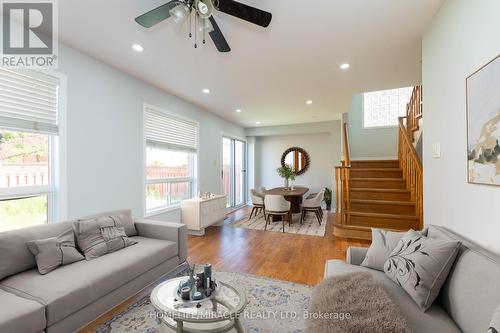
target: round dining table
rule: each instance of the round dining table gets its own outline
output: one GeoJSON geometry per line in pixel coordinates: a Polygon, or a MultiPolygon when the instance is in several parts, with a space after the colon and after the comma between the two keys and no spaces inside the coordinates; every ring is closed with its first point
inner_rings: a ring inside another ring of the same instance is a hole
{"type": "Polygon", "coordinates": [[[288,201],[291,203],[291,210],[292,214],[297,214],[301,212],[301,205],[303,196],[310,190],[305,187],[294,186],[293,189],[289,188],[281,187],[270,189],[265,192],[266,195],[280,195],[284,197],[288,201]]]}

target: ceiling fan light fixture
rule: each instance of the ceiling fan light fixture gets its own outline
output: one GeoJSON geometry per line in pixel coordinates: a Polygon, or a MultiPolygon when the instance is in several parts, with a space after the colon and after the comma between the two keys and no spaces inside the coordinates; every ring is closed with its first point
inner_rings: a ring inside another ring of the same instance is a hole
{"type": "Polygon", "coordinates": [[[203,19],[201,24],[199,25],[199,29],[200,33],[202,33],[204,32],[208,34],[214,31],[214,29],[212,25],[208,19],[203,19]]]}
{"type": "Polygon", "coordinates": [[[183,4],[179,4],[179,5],[172,8],[169,12],[173,19],[176,23],[180,23],[184,22],[189,15],[189,9],[187,5],[183,4]]]}
{"type": "Polygon", "coordinates": [[[202,19],[206,19],[210,17],[211,16],[214,9],[213,5],[211,0],[195,0],[195,1],[194,5],[197,13],[202,19]]]}

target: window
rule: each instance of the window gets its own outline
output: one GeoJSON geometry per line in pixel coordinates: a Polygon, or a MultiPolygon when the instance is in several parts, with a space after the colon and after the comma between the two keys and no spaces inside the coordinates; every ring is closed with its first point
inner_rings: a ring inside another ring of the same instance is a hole
{"type": "Polygon", "coordinates": [[[54,144],[58,134],[58,82],[56,78],[32,71],[16,71],[0,68],[0,231],[10,230],[30,225],[46,223],[54,218],[55,197],[54,164],[56,151],[54,144]]]}
{"type": "Polygon", "coordinates": [[[146,188],[145,201],[146,213],[150,213],[179,205],[181,200],[192,198],[196,188],[198,132],[198,124],[192,121],[180,118],[157,110],[147,105],[145,109],[146,163],[146,188]]]}
{"type": "Polygon", "coordinates": [[[413,87],[402,88],[364,93],[364,105],[363,128],[389,127],[397,126],[398,118],[406,115],[407,105],[410,99],[412,93],[413,87]]]}

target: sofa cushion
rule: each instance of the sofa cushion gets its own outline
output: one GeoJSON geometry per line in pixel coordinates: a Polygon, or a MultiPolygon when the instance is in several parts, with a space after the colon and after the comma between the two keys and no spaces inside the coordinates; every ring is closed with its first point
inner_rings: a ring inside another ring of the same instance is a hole
{"type": "Polygon", "coordinates": [[[449,240],[457,240],[462,242],[459,253],[439,296],[439,300],[442,305],[462,330],[467,333],[486,332],[494,312],[500,302],[500,285],[499,281],[500,273],[500,257],[471,242],[443,227],[431,225],[428,232],[428,237],[449,240]]]}
{"type": "Polygon", "coordinates": [[[95,214],[81,218],[81,220],[89,220],[104,217],[113,216],[118,218],[121,225],[125,228],[125,232],[128,237],[137,236],[138,234],[134,222],[132,218],[130,209],[123,210],[118,210],[95,214]]]}
{"type": "Polygon", "coordinates": [[[85,259],[82,255],[76,248],[74,237],[74,233],[72,229],[69,229],[58,236],[40,240],[34,240],[26,243],[28,249],[32,252],[35,257],[39,273],[42,274],[46,274],[60,266],[70,264],[85,259]]]}
{"type": "Polygon", "coordinates": [[[26,245],[27,241],[55,237],[71,227],[72,221],[67,221],[33,226],[20,229],[2,232],[0,234],[0,280],[8,276],[32,269],[36,266],[35,258],[26,245]]]}
{"type": "Polygon", "coordinates": [[[23,298],[2,290],[0,290],[0,304],[2,305],[2,309],[0,312],[0,332],[5,333],[36,332],[40,332],[44,330],[46,326],[45,310],[43,305],[35,301],[23,298]]]}
{"type": "Polygon", "coordinates": [[[339,260],[331,260],[326,263],[325,276],[335,276],[358,272],[367,272],[381,285],[393,301],[407,321],[412,331],[416,333],[421,332],[438,332],[443,333],[462,332],[442,307],[436,301],[425,313],[420,311],[414,301],[410,298],[408,294],[386,276],[384,272],[377,271],[366,267],[351,265],[339,260]]]}
{"type": "Polygon", "coordinates": [[[426,311],[437,297],[442,286],[445,281],[457,255],[461,243],[457,241],[433,239],[423,236],[419,233],[412,230],[405,234],[399,241],[398,244],[384,265],[384,271],[390,278],[407,292],[417,304],[421,310],[426,311]]]}
{"type": "Polygon", "coordinates": [[[114,290],[165,261],[177,255],[178,251],[177,245],[173,242],[140,237],[132,237],[139,243],[135,245],[89,261],[80,261],[73,264],[61,267],[46,275],[41,275],[35,270],[27,271],[8,278],[0,282],[1,288],[25,297],[36,300],[46,305],[47,324],[50,326],[114,290]]]}
{"type": "Polygon", "coordinates": [[[82,250],[87,260],[91,260],[106,254],[111,253],[124,248],[135,244],[136,242],[132,239],[126,236],[121,220],[118,216],[102,216],[91,219],[79,220],[73,223],[73,227],[79,248],[82,250]]]}

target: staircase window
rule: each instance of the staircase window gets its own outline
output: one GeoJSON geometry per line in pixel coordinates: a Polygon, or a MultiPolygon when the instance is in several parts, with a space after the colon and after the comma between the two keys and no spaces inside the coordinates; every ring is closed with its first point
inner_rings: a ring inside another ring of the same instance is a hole
{"type": "Polygon", "coordinates": [[[376,128],[393,127],[397,126],[398,118],[406,115],[407,105],[410,99],[412,93],[413,87],[402,88],[378,91],[364,93],[364,103],[363,128],[376,128]]]}

